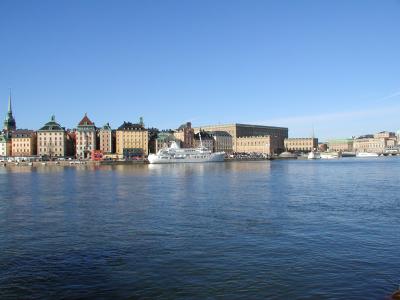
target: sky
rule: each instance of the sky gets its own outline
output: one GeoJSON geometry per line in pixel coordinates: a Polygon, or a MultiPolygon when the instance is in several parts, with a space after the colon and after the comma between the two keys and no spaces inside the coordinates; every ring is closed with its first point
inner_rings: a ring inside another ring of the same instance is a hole
{"type": "Polygon", "coordinates": [[[137,122],[142,115],[146,126],[162,129],[175,128],[190,120],[194,126],[230,123],[246,123],[289,127],[289,137],[310,137],[314,131],[319,140],[348,137],[386,130],[395,131],[400,128],[400,0],[338,0],[334,1],[306,0],[189,0],[103,1],[1,0],[0,5],[0,117],[6,114],[9,89],[12,89],[13,109],[18,128],[38,129],[54,115],[62,126],[74,129],[85,113],[100,127],[108,121],[114,129],[125,121],[137,122]]]}

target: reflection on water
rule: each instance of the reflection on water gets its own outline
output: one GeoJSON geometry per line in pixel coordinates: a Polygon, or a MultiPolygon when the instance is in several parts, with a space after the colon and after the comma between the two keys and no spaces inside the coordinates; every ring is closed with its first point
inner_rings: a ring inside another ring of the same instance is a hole
{"type": "Polygon", "coordinates": [[[0,168],[0,299],[55,298],[189,298],[348,299],[384,299],[398,285],[399,222],[400,204],[397,190],[400,180],[393,172],[399,167],[400,160],[393,158],[384,160],[280,161],[212,163],[208,164],[81,166],[67,167],[53,166],[0,168]]]}

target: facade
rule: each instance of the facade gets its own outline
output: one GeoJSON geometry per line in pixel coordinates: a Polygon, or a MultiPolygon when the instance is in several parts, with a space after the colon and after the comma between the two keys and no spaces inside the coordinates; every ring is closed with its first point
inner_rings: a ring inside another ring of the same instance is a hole
{"type": "Polygon", "coordinates": [[[180,126],[174,133],[175,138],[181,142],[181,147],[184,148],[192,148],[194,145],[194,130],[191,126],[191,122],[187,122],[187,123],[180,126]]]}
{"type": "Polygon", "coordinates": [[[194,147],[198,147],[202,145],[204,147],[211,151],[214,151],[214,138],[208,132],[204,131],[200,131],[194,135],[194,147]],[[201,142],[200,139],[200,133],[201,135],[201,142]]]}
{"type": "Polygon", "coordinates": [[[67,130],[66,131],[66,141],[65,139],[66,147],[66,151],[65,155],[68,157],[75,157],[76,155],[76,133],[75,131],[67,130]]]}
{"type": "Polygon", "coordinates": [[[372,136],[375,138],[385,138],[387,139],[392,138],[396,138],[396,133],[394,132],[383,131],[378,133],[377,133],[372,136]]]}
{"type": "Polygon", "coordinates": [[[12,132],[11,139],[11,156],[17,157],[32,156],[36,155],[37,143],[37,137],[35,132],[31,130],[16,130],[12,132]]]}
{"type": "Polygon", "coordinates": [[[237,138],[237,144],[236,148],[238,153],[256,153],[270,155],[277,154],[279,149],[278,142],[278,138],[267,135],[268,136],[257,136],[241,137],[237,138]]]}
{"type": "Polygon", "coordinates": [[[359,152],[363,152],[376,153],[380,154],[383,153],[386,147],[393,147],[395,142],[391,139],[381,138],[359,138],[354,140],[354,151],[359,152]]]}
{"type": "Polygon", "coordinates": [[[210,133],[214,140],[214,152],[224,152],[228,154],[232,153],[233,151],[232,136],[228,133],[224,131],[212,131],[208,133],[210,133]]]}
{"type": "Polygon", "coordinates": [[[353,150],[353,139],[334,139],[328,141],[328,147],[329,151],[338,152],[352,152],[353,150]]]}
{"type": "Polygon", "coordinates": [[[114,145],[113,132],[108,122],[107,124],[102,127],[99,131],[100,141],[100,149],[102,152],[103,153],[113,153],[114,151],[114,145]]]}
{"type": "Polygon", "coordinates": [[[318,148],[318,139],[316,138],[288,138],[284,140],[284,144],[286,151],[292,152],[295,151],[304,151],[308,152],[318,148]]]}
{"type": "Polygon", "coordinates": [[[8,104],[8,111],[5,118],[3,125],[3,128],[6,133],[10,136],[10,133],[16,130],[16,122],[13,116],[12,109],[11,96],[11,92],[10,92],[8,104]]]}
{"type": "Polygon", "coordinates": [[[66,154],[66,134],[64,129],[56,121],[54,116],[52,116],[50,121],[45,124],[42,128],[37,131],[37,153],[39,156],[60,157],[64,157],[66,154]]]}
{"type": "Polygon", "coordinates": [[[239,140],[238,139],[242,137],[261,136],[269,136],[273,137],[277,144],[278,153],[283,152],[284,150],[284,139],[288,137],[288,128],[282,127],[278,127],[258,125],[242,124],[235,123],[235,124],[214,125],[210,125],[199,127],[194,128],[196,133],[200,131],[200,129],[211,132],[214,131],[223,131],[231,135],[232,139],[232,146],[233,152],[241,152],[238,144],[239,140]]]}
{"type": "Polygon", "coordinates": [[[0,134],[0,157],[7,157],[11,155],[11,140],[4,134],[0,134]]]}
{"type": "Polygon", "coordinates": [[[75,132],[76,138],[76,158],[81,159],[90,159],[92,150],[96,150],[97,141],[96,136],[96,129],[95,124],[87,117],[86,113],[83,118],[79,123],[75,132]]]}
{"type": "Polygon", "coordinates": [[[120,157],[124,157],[125,159],[129,159],[133,157],[148,155],[148,132],[142,124],[134,124],[129,122],[125,122],[116,130],[116,152],[120,157]]]}

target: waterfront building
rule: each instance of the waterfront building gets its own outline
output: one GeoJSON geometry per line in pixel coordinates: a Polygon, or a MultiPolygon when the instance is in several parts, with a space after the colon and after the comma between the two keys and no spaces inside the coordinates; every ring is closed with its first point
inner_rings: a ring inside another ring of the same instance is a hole
{"type": "Polygon", "coordinates": [[[0,157],[7,157],[11,155],[11,141],[6,134],[0,134],[0,157]]]}
{"type": "Polygon", "coordinates": [[[390,138],[394,139],[396,138],[396,134],[395,132],[383,131],[382,132],[376,133],[372,136],[375,138],[384,138],[388,139],[390,138]]]}
{"type": "Polygon", "coordinates": [[[110,126],[108,122],[99,130],[100,142],[100,150],[104,153],[114,153],[114,148],[115,140],[113,137],[113,131],[110,126]]]}
{"type": "Polygon", "coordinates": [[[174,133],[175,138],[180,141],[181,147],[182,148],[192,148],[194,145],[194,133],[195,133],[193,128],[191,122],[187,122],[179,127],[174,133]]]}
{"type": "Polygon", "coordinates": [[[75,132],[76,136],[76,158],[81,159],[89,159],[91,156],[91,151],[96,149],[97,142],[96,135],[96,129],[95,124],[87,117],[86,113],[79,123],[75,132]]]}
{"type": "Polygon", "coordinates": [[[196,133],[200,131],[200,129],[211,132],[214,131],[223,131],[228,133],[232,138],[232,147],[234,152],[239,152],[238,139],[242,137],[261,136],[270,136],[276,141],[278,154],[279,153],[284,151],[284,139],[288,137],[288,128],[282,127],[278,127],[258,125],[242,124],[234,123],[236,124],[209,125],[194,128],[196,133]]]}
{"type": "Polygon", "coordinates": [[[8,103],[8,110],[3,124],[3,128],[6,133],[7,133],[9,137],[11,132],[16,130],[16,122],[13,115],[12,111],[11,94],[11,90],[10,93],[8,103]]]}
{"type": "Polygon", "coordinates": [[[194,135],[194,147],[199,147],[202,143],[202,146],[206,148],[211,151],[214,151],[214,138],[207,132],[202,130],[200,131],[194,135]],[[201,140],[200,142],[200,138],[201,136],[201,140]]]}
{"type": "Polygon", "coordinates": [[[228,132],[222,131],[212,131],[208,133],[210,133],[214,140],[214,152],[224,152],[228,154],[232,153],[233,151],[232,137],[228,132]]]}
{"type": "Polygon", "coordinates": [[[359,152],[379,153],[383,153],[385,148],[386,148],[386,139],[384,138],[359,138],[354,140],[354,145],[353,143],[354,151],[359,152]]]}
{"type": "Polygon", "coordinates": [[[237,142],[236,147],[238,153],[256,153],[268,155],[270,156],[278,153],[279,149],[279,138],[267,135],[265,136],[255,136],[241,137],[237,138],[237,142]]]}
{"type": "Polygon", "coordinates": [[[340,152],[338,151],[345,152],[352,152],[353,150],[353,139],[333,139],[328,141],[328,145],[329,151],[336,152],[340,152]]]}
{"type": "Polygon", "coordinates": [[[125,159],[130,159],[136,157],[143,157],[144,155],[148,155],[148,130],[145,129],[142,123],[135,124],[130,122],[124,122],[117,130],[116,133],[116,153],[121,157],[125,159]]]}
{"type": "Polygon", "coordinates": [[[54,114],[49,122],[48,122],[41,128],[37,132],[37,153],[39,156],[60,157],[65,157],[66,147],[66,134],[64,128],[60,124],[56,122],[54,114]]]}
{"type": "Polygon", "coordinates": [[[286,151],[292,152],[297,151],[305,152],[309,152],[315,149],[318,149],[318,138],[314,138],[312,137],[310,138],[287,138],[284,140],[284,144],[286,151]]]}
{"type": "Polygon", "coordinates": [[[37,136],[35,132],[31,130],[23,130],[19,129],[12,132],[11,137],[11,156],[18,157],[23,157],[36,155],[37,145],[37,136]]]}

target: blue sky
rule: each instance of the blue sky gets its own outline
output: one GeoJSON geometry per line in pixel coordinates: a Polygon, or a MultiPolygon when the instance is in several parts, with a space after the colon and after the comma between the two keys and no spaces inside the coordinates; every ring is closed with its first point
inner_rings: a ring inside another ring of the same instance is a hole
{"type": "Polygon", "coordinates": [[[161,128],[175,128],[189,120],[195,125],[238,122],[263,124],[289,127],[289,136],[310,136],[313,128],[319,138],[345,137],[383,130],[396,130],[400,128],[400,0],[348,0],[326,1],[313,0],[245,1],[238,0],[142,1],[37,1],[1,0],[0,5],[0,115],[5,116],[10,86],[13,94],[14,112],[18,127],[37,129],[54,114],[61,124],[69,128],[75,127],[86,111],[98,127],[109,121],[114,128],[124,121],[136,121],[143,115],[146,125],[161,128]]]}

